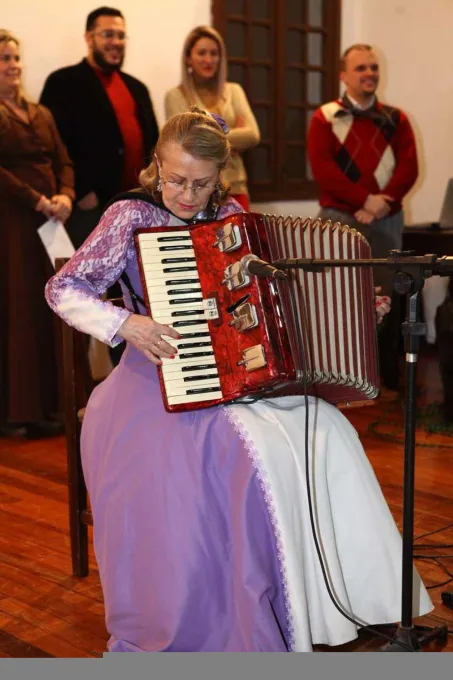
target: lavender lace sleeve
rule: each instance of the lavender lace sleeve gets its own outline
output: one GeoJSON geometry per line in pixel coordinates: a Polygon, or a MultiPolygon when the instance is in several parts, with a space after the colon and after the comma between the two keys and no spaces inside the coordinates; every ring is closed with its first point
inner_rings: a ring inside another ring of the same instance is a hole
{"type": "Polygon", "coordinates": [[[115,307],[112,303],[99,299],[107,288],[117,281],[129,262],[135,255],[132,235],[135,229],[146,224],[164,224],[168,214],[160,211],[150,204],[138,201],[120,201],[111,206],[104,214],[96,228],[84,244],[58,273],[50,279],[45,288],[46,299],[51,309],[70,325],[112,346],[119,344],[123,340],[116,335],[119,328],[132,312],[126,309],[115,307]]]}
{"type": "MultiPolygon", "coordinates": [[[[150,225],[168,225],[171,217],[167,212],[147,203],[138,201],[120,201],[109,208],[104,214],[99,224],[88,239],[59,273],[52,277],[46,286],[45,293],[48,304],[65,322],[81,331],[90,335],[113,347],[123,340],[116,334],[121,325],[133,313],[127,309],[115,307],[112,303],[99,299],[107,288],[117,281],[121,274],[131,262],[135,261],[135,252],[132,235],[138,227],[150,225]]],[[[228,199],[219,212],[219,219],[243,210],[234,199],[228,199]]]]}

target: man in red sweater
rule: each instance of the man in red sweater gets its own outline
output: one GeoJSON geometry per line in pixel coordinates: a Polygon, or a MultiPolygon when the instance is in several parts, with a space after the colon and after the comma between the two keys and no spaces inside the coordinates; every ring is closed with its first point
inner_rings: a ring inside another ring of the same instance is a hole
{"type": "MultiPolygon", "coordinates": [[[[417,154],[413,132],[407,116],[399,109],[380,103],[375,95],[379,80],[379,65],[377,57],[370,45],[356,44],[344,52],[340,64],[340,78],[346,89],[343,97],[323,105],[313,115],[308,133],[307,148],[313,175],[320,187],[320,218],[341,222],[359,230],[369,241],[373,257],[386,257],[389,250],[401,248],[403,223],[402,200],[415,182],[418,174],[417,154]]],[[[399,338],[399,319],[388,318],[389,330],[382,334],[381,364],[384,382],[390,387],[396,387],[396,364],[389,365],[389,353],[396,357],[399,338]]],[[[393,274],[390,269],[375,268],[375,284],[383,287],[383,294],[391,295],[393,274]]]]}

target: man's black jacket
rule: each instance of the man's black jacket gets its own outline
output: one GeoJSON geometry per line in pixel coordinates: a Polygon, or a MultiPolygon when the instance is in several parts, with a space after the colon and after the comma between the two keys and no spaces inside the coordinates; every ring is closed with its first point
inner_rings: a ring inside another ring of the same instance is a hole
{"type": "MultiPolygon", "coordinates": [[[[49,75],[44,86],[40,102],[51,110],[62,138],[75,165],[76,193],[78,200],[92,191],[96,193],[102,206],[123,188],[121,186],[123,165],[124,143],[113,108],[101,82],[85,58],[81,63],[58,70],[49,75]]],[[[139,122],[143,133],[145,152],[143,167],[149,163],[158,135],[158,127],[147,87],[138,80],[120,71],[120,75],[136,103],[139,122]]]]}

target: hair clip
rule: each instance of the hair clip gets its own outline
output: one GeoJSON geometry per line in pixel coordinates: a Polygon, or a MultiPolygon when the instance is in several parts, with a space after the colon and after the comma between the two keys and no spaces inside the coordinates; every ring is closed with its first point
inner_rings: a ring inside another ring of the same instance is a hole
{"type": "Polygon", "coordinates": [[[223,130],[226,135],[229,131],[230,131],[228,126],[225,121],[222,117],[216,114],[212,113],[210,113],[211,117],[218,123],[223,130]]]}

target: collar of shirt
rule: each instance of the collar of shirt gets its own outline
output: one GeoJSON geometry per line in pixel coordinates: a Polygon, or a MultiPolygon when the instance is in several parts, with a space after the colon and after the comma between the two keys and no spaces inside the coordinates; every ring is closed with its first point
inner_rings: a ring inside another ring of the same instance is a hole
{"type": "Polygon", "coordinates": [[[345,94],[345,96],[351,103],[355,108],[362,110],[366,110],[374,106],[376,102],[376,96],[373,96],[373,97],[369,103],[365,106],[362,105],[358,102],[352,97],[348,94],[345,94]]]}

